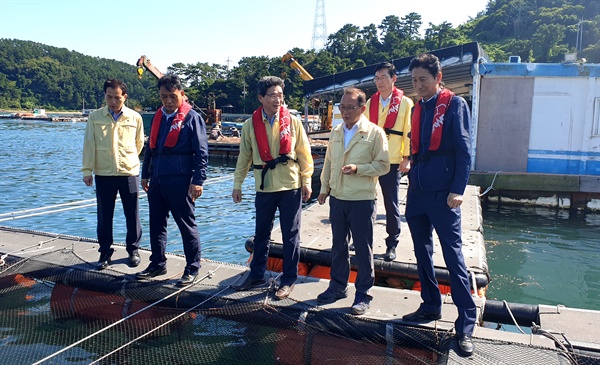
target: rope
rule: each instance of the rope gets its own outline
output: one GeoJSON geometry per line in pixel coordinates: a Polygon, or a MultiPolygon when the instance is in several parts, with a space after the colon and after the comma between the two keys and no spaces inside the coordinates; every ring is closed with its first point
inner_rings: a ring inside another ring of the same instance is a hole
{"type": "Polygon", "coordinates": [[[82,208],[87,207],[94,206],[97,204],[95,203],[91,203],[93,204],[89,204],[73,207],[71,207],[53,210],[42,212],[40,212],[29,214],[18,216],[14,216],[6,218],[0,219],[0,222],[11,220],[24,218],[43,215],[47,214],[60,212],[65,211],[82,208]]]}
{"type": "Polygon", "coordinates": [[[204,276],[195,282],[174,292],[155,302],[133,313],[122,319],[115,322],[110,325],[83,338],[60,350],[32,364],[33,365],[37,365],[56,356],[57,355],[86,341],[92,338],[125,321],[170,298],[176,295],[178,295],[183,291],[187,289],[191,286],[207,278],[212,276],[214,272],[224,264],[220,264],[215,270],[212,270],[204,276]]]}
{"type": "MultiPolygon", "coordinates": [[[[5,260],[8,256],[13,254],[19,252],[27,250],[31,248],[37,247],[38,249],[42,248],[40,247],[45,244],[53,241],[59,238],[55,237],[54,237],[47,240],[38,242],[39,243],[20,248],[19,249],[4,253],[4,254],[0,255],[0,266],[4,265],[5,264],[5,260]]],[[[53,246],[51,247],[44,248],[44,250],[51,249],[55,247],[53,246]]],[[[1,274],[5,271],[0,271],[1,274]]]]}
{"type": "Polygon", "coordinates": [[[540,334],[554,341],[559,348],[559,353],[567,358],[571,364],[577,365],[578,363],[577,359],[573,356],[572,351],[572,346],[571,344],[563,333],[558,333],[564,338],[567,343],[571,348],[571,351],[568,350],[561,341],[558,340],[551,332],[544,330],[539,326],[533,323],[531,328],[533,334],[540,334]]]}
{"type": "Polygon", "coordinates": [[[494,181],[495,183],[496,178],[501,171],[497,171],[494,176],[493,180],[490,186],[480,195],[481,197],[487,194],[490,190],[494,189],[495,190],[493,187],[494,181]]]}
{"type": "Polygon", "coordinates": [[[521,328],[518,324],[515,318],[506,301],[507,300],[504,300],[502,301],[504,305],[512,319],[514,324],[517,328],[522,334],[526,334],[521,328]]]}
{"type": "Polygon", "coordinates": [[[36,208],[18,211],[5,213],[0,214],[0,217],[15,215],[37,211],[42,210],[53,209],[58,207],[72,205],[84,203],[94,201],[96,201],[95,197],[94,199],[90,199],[65,203],[36,208]]]}
{"type": "Polygon", "coordinates": [[[208,179],[204,182],[204,186],[221,182],[231,180],[233,180],[233,175],[228,175],[218,178],[208,179]]]}
{"type": "MultiPolygon", "coordinates": [[[[76,209],[88,207],[96,205],[96,198],[89,199],[41,207],[5,213],[0,213],[0,217],[8,217],[0,219],[0,222],[31,217],[60,212],[76,209]],[[78,205],[79,206],[60,209],[54,209],[60,207],[69,206],[71,205],[78,205]],[[95,203],[89,204],[79,205],[83,203],[91,202],[95,203]],[[37,212],[31,214],[19,215],[31,212],[37,212]],[[38,211],[44,210],[44,212],[38,212],[38,211]]],[[[230,180],[232,180],[234,176],[223,176],[219,178],[209,179],[203,185],[208,185],[230,180]]],[[[139,200],[145,197],[143,190],[139,190],[139,200]]],[[[119,196],[116,199],[117,202],[121,200],[119,196]]]]}

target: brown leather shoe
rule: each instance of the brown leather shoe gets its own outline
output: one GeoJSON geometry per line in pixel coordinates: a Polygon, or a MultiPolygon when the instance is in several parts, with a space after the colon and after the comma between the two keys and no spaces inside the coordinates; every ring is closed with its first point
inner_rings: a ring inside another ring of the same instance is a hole
{"type": "Polygon", "coordinates": [[[293,290],[295,285],[293,284],[291,285],[284,285],[279,288],[275,294],[275,296],[279,299],[284,299],[288,297],[293,290]]]}

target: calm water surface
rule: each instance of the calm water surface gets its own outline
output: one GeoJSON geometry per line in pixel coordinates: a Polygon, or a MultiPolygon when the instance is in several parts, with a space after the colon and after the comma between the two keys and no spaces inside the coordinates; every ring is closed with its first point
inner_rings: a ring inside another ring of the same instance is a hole
{"type": "MultiPolygon", "coordinates": [[[[81,159],[85,123],[59,123],[28,121],[0,120],[0,225],[92,238],[96,239],[96,220],[95,193],[92,187],[88,187],[82,182],[81,159]],[[23,213],[18,215],[42,214],[20,219],[13,219],[5,213],[23,211],[43,207],[50,207],[71,202],[80,202],[75,205],[58,207],[23,213]]],[[[204,258],[225,262],[245,264],[248,255],[244,248],[245,239],[254,233],[254,185],[251,177],[245,180],[243,202],[235,205],[231,198],[233,182],[234,161],[210,160],[203,196],[196,203],[196,212],[204,258]]],[[[168,251],[183,254],[180,234],[174,220],[170,217],[168,231],[168,251]]],[[[149,248],[148,223],[148,207],[146,194],[142,192],[140,202],[140,215],[143,231],[142,247],[149,248]]],[[[124,242],[126,230],[122,208],[119,201],[115,209],[114,232],[115,242],[124,242]]]]}
{"type": "MultiPolygon", "coordinates": [[[[487,245],[488,261],[492,280],[488,294],[488,298],[534,304],[563,304],[570,307],[600,309],[600,215],[595,213],[569,219],[568,212],[544,209],[524,208],[510,208],[490,206],[484,212],[484,234],[487,245]]],[[[0,120],[0,225],[95,238],[96,214],[93,189],[84,185],[80,171],[82,146],[85,123],[59,123],[7,120],[0,120]],[[64,206],[36,211],[24,212],[18,215],[44,213],[20,219],[12,219],[7,213],[62,204],[79,201],[75,206],[64,206]]],[[[235,205],[230,198],[233,181],[234,162],[211,159],[203,196],[197,202],[196,210],[202,244],[203,258],[239,264],[245,264],[248,255],[243,245],[247,237],[252,235],[254,230],[253,179],[249,176],[243,188],[244,201],[235,205]]],[[[182,253],[181,239],[174,221],[169,219],[169,252],[182,253]]],[[[116,242],[124,242],[125,226],[121,206],[117,204],[114,232],[116,242]]],[[[144,234],[142,245],[149,248],[148,231],[148,205],[144,196],[140,205],[144,234]]]]}

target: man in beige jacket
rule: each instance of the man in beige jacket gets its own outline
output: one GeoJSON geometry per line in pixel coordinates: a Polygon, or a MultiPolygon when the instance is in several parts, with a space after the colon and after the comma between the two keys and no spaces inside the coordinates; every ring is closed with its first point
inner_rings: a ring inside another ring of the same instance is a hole
{"type": "Polygon", "coordinates": [[[339,107],[344,122],[336,126],[331,132],[321,177],[321,190],[317,200],[322,205],[330,195],[330,212],[329,217],[332,229],[331,278],[328,289],[317,297],[318,302],[326,304],[347,297],[347,288],[350,271],[349,248],[349,236],[353,239],[358,265],[358,272],[355,284],[356,291],[351,313],[357,315],[363,314],[368,310],[372,297],[369,292],[374,283],[373,242],[373,227],[376,211],[377,177],[386,174],[390,168],[390,163],[387,140],[383,129],[372,123],[364,116],[366,97],[363,91],[352,87],[345,89],[339,107]]]}
{"type": "Polygon", "coordinates": [[[243,125],[238,158],[235,172],[232,198],[235,203],[242,202],[242,184],[251,167],[254,171],[256,220],[253,252],[249,276],[240,284],[234,288],[239,291],[248,290],[265,283],[264,276],[268,256],[270,235],[276,212],[279,209],[279,219],[283,243],[283,270],[278,289],[275,295],[278,299],[287,298],[294,289],[294,284],[297,279],[300,253],[300,231],[302,207],[302,201],[306,202],[312,196],[311,181],[314,165],[308,138],[299,119],[291,115],[284,105],[284,80],[274,76],[267,76],[260,79],[257,85],[258,99],[261,105],[243,125]]]}
{"type": "Polygon", "coordinates": [[[127,226],[126,245],[130,267],[139,266],[140,260],[138,252],[142,231],[139,216],[139,185],[138,178],[140,167],[139,155],[142,151],[144,140],[143,120],[140,114],[124,105],[127,95],[127,85],[121,80],[109,79],[104,84],[106,106],[89,114],[84,140],[83,155],[83,182],[88,186],[92,186],[95,174],[97,205],[97,233],[100,255],[97,270],[105,269],[110,263],[114,251],[111,247],[113,240],[113,219],[117,192],[121,199],[127,226]]]}

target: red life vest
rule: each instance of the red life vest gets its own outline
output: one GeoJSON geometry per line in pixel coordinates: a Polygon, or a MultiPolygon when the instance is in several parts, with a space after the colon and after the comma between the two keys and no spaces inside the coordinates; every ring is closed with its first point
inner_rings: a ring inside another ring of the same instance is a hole
{"type": "MultiPolygon", "coordinates": [[[[396,122],[399,109],[403,95],[403,91],[394,87],[391,96],[390,105],[384,126],[382,127],[385,129],[392,129],[396,122]]],[[[369,117],[370,121],[377,125],[379,120],[379,109],[380,93],[378,90],[371,98],[370,104],[369,117]]]]}
{"type": "MultiPolygon", "coordinates": [[[[261,159],[265,162],[273,160],[270,149],[265,125],[263,121],[263,108],[262,106],[253,112],[252,121],[256,139],[261,159]]],[[[290,128],[291,120],[291,116],[289,112],[285,107],[281,106],[279,110],[279,119],[280,127],[279,125],[280,148],[279,155],[288,155],[291,151],[291,132],[290,128]]]]}
{"type": "MultiPolygon", "coordinates": [[[[179,134],[181,130],[183,122],[189,112],[192,108],[190,104],[184,101],[182,105],[178,109],[177,113],[172,122],[165,142],[164,147],[174,147],[178,140],[179,134]]],[[[150,148],[153,149],[157,147],[156,145],[163,114],[161,107],[155,114],[152,121],[149,143],[150,148]]]]}
{"type": "MultiPolygon", "coordinates": [[[[436,101],[434,117],[432,123],[432,130],[429,149],[431,151],[438,150],[441,142],[443,125],[446,112],[455,93],[447,89],[442,89],[439,93],[436,101]]],[[[421,114],[421,105],[417,102],[414,107],[412,115],[411,138],[412,154],[417,154],[419,150],[421,114]]]]}
{"type": "Polygon", "coordinates": [[[291,121],[291,116],[288,110],[282,106],[279,108],[279,126],[280,146],[279,157],[275,158],[271,156],[270,148],[265,125],[263,121],[263,108],[262,106],[253,112],[252,120],[255,136],[257,143],[260,156],[264,163],[263,165],[254,165],[254,169],[262,169],[260,189],[263,191],[266,174],[269,169],[274,169],[278,163],[286,163],[290,159],[288,155],[291,151],[291,131],[290,127],[291,121]]]}

